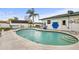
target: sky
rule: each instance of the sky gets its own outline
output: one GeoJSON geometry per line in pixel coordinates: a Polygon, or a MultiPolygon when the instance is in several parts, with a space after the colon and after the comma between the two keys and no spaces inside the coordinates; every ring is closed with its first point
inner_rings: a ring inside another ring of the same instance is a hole
{"type": "MultiPolygon", "coordinates": [[[[27,16],[26,11],[30,8],[0,8],[0,20],[8,20],[9,18],[18,17],[20,21],[21,20],[24,20],[24,17],[27,16]]],[[[39,14],[40,15],[40,19],[43,18],[53,16],[55,15],[67,13],[68,9],[69,10],[75,11],[73,12],[79,11],[79,8],[35,8],[35,12],[39,14]]],[[[38,21],[36,18],[35,21],[38,21]]]]}

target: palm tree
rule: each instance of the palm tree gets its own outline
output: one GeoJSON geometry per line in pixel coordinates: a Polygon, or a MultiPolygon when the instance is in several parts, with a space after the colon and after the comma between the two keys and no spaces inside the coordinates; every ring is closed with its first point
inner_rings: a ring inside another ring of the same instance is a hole
{"type": "Polygon", "coordinates": [[[32,16],[32,22],[34,26],[34,17],[37,16],[39,17],[39,14],[35,13],[35,12],[34,8],[32,8],[30,9],[25,13],[30,15],[28,16],[29,20],[32,16]]]}

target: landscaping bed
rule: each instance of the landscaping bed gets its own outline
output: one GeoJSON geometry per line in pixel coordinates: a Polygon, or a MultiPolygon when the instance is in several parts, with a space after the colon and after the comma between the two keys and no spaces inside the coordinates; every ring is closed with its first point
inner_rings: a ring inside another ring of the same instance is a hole
{"type": "Polygon", "coordinates": [[[2,30],[7,31],[11,29],[12,28],[0,28],[0,32],[2,30]]]}

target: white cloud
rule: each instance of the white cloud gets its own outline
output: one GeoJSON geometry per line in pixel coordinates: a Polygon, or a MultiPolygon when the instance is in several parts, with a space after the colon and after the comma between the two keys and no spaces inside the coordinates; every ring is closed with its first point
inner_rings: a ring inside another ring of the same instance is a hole
{"type": "MultiPolygon", "coordinates": [[[[46,13],[41,15],[40,13],[40,19],[43,18],[52,16],[62,14],[67,13],[68,9],[69,10],[75,11],[73,12],[79,11],[79,8],[63,8],[65,9],[57,10],[58,11],[53,13],[53,12],[46,14],[46,13]]],[[[13,11],[5,12],[0,11],[0,20],[7,20],[8,18],[12,18],[12,17],[16,16],[21,20],[23,20],[25,15],[22,15],[12,12],[13,11]],[[2,18],[3,18],[4,19],[2,19],[2,18]]],[[[34,21],[39,21],[37,19],[34,21]]]]}
{"type": "Polygon", "coordinates": [[[1,11],[0,12],[0,20],[8,20],[10,18],[17,17],[21,20],[25,19],[24,18],[24,15],[22,15],[19,13],[18,13],[11,11],[7,12],[3,11],[5,12],[1,11]]]}

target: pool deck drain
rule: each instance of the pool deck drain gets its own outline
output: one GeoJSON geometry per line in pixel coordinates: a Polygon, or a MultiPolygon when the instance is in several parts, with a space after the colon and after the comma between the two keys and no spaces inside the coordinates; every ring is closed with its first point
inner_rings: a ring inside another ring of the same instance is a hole
{"type": "Polygon", "coordinates": [[[2,35],[2,37],[0,37],[0,50],[79,50],[79,42],[75,44],[63,46],[47,45],[45,45],[33,42],[27,39],[26,41],[24,38],[23,38],[17,35],[14,31],[10,30],[11,31],[5,31],[2,35]]]}

